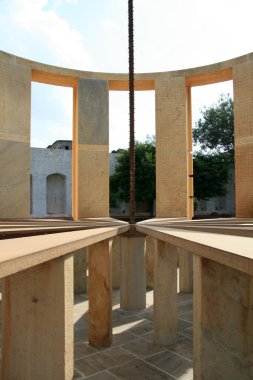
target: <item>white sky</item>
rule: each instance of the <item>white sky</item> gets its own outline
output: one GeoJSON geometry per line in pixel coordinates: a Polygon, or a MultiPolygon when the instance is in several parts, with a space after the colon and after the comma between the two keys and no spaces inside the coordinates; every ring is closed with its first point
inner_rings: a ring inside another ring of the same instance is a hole
{"type": "MultiPolygon", "coordinates": [[[[127,0],[0,0],[0,49],[26,58],[64,67],[107,72],[128,72],[127,43],[127,0]]],[[[253,0],[135,0],[135,64],[136,72],[166,71],[204,65],[236,57],[253,51],[253,0]]],[[[60,92],[52,86],[45,92],[44,85],[32,84],[32,146],[46,146],[55,140],[71,138],[72,108],[72,99],[71,90],[61,88],[60,92]]],[[[110,150],[128,146],[128,93],[110,93],[110,150]]],[[[136,95],[136,139],[143,140],[147,134],[154,134],[154,91],[136,95]]],[[[195,121],[199,116],[199,108],[217,101],[221,92],[232,92],[232,83],[227,83],[222,85],[210,86],[208,91],[201,87],[193,89],[193,114],[195,121]]]]}

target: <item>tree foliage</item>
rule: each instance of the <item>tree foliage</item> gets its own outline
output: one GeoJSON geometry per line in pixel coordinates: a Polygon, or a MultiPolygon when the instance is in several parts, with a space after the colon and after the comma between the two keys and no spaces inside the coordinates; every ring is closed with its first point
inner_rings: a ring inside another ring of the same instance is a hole
{"type": "Polygon", "coordinates": [[[227,185],[230,178],[229,171],[234,162],[234,125],[233,100],[227,95],[221,95],[217,104],[213,106],[207,107],[202,110],[202,118],[198,120],[193,131],[193,142],[202,149],[194,154],[194,194],[197,199],[209,199],[215,197],[225,196],[227,192],[227,185]]]}
{"type": "Polygon", "coordinates": [[[202,150],[203,151],[208,152],[219,153],[226,152],[233,156],[234,154],[234,123],[233,100],[227,95],[221,94],[217,104],[209,107],[205,107],[201,112],[203,117],[199,119],[195,126],[193,130],[193,140],[195,144],[199,144],[202,150]]]}
{"type": "MultiPolygon", "coordinates": [[[[135,185],[135,191],[136,201],[146,201],[151,215],[153,210],[153,204],[156,194],[155,169],[155,157],[156,153],[154,136],[153,138],[147,137],[146,142],[136,142],[135,147],[135,164],[136,168],[135,185]]],[[[119,149],[117,152],[117,163],[115,173],[110,178],[110,203],[111,207],[116,207],[119,201],[129,201],[129,149],[119,149]]]]}
{"type": "Polygon", "coordinates": [[[197,153],[194,158],[194,196],[198,199],[202,199],[206,200],[211,198],[225,196],[227,192],[226,186],[230,178],[229,172],[230,166],[230,158],[227,153],[211,154],[206,155],[201,153],[197,153]]]}

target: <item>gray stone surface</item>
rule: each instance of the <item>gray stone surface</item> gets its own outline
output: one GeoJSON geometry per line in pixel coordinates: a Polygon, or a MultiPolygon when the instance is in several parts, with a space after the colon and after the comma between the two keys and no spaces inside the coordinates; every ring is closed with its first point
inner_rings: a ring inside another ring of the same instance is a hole
{"type": "Polygon", "coordinates": [[[72,216],[72,198],[71,194],[72,190],[72,151],[70,150],[53,149],[35,148],[31,148],[31,168],[30,166],[32,184],[31,185],[32,208],[31,213],[33,216],[42,217],[48,215],[47,204],[47,177],[53,174],[59,174],[66,177],[66,203],[64,216],[72,216]]]}
{"type": "Polygon", "coordinates": [[[78,129],[79,131],[78,144],[86,144],[107,145],[109,141],[109,94],[108,81],[102,80],[97,80],[81,79],[78,83],[78,122],[79,124],[78,129]]]}
{"type": "MultiPolygon", "coordinates": [[[[153,324],[151,323],[153,311],[153,291],[146,292],[147,304],[147,308],[140,311],[125,311],[119,308],[119,291],[113,291],[113,343],[111,347],[103,349],[95,349],[89,346],[87,329],[88,319],[88,303],[87,296],[78,294],[75,299],[74,317],[76,321],[75,326],[76,339],[75,340],[75,361],[76,375],[75,379],[111,380],[115,379],[136,380],[192,380],[192,361],[188,359],[192,357],[192,339],[182,336],[186,330],[190,328],[192,324],[182,319],[178,320],[179,340],[174,346],[161,347],[153,344],[153,324]]],[[[189,303],[192,298],[188,293],[187,295],[178,294],[178,300],[179,304],[189,303]]]]}

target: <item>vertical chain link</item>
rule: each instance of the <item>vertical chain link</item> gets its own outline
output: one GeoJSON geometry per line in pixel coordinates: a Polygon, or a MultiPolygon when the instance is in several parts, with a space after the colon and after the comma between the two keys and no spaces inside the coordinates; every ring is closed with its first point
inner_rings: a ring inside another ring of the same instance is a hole
{"type": "Polygon", "coordinates": [[[129,117],[130,137],[129,144],[130,166],[130,185],[129,183],[130,189],[130,224],[135,224],[135,133],[134,129],[135,123],[135,109],[134,86],[134,36],[133,13],[133,0],[128,0],[128,25],[129,47],[129,117]]]}

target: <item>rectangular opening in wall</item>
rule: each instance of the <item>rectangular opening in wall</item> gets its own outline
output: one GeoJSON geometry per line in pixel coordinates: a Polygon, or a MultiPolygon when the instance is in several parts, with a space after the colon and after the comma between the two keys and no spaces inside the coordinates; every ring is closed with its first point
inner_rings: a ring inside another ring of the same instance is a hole
{"type": "Polygon", "coordinates": [[[31,213],[32,217],[72,217],[72,143],[73,109],[73,88],[63,87],[32,82],[31,120],[30,159],[31,213]]]}
{"type": "MultiPolygon", "coordinates": [[[[135,132],[136,150],[135,154],[136,166],[136,220],[143,220],[155,215],[155,200],[156,196],[155,169],[155,155],[156,151],[155,144],[155,91],[135,91],[135,132]]],[[[129,96],[128,92],[120,91],[110,91],[110,110],[109,114],[110,120],[109,138],[110,144],[110,216],[125,220],[129,220],[129,96]]]]}
{"type": "Polygon", "coordinates": [[[233,81],[227,81],[214,84],[196,87],[191,88],[192,119],[193,147],[194,196],[194,218],[230,217],[235,215],[235,197],[234,162],[234,123],[233,100],[233,81]]]}

